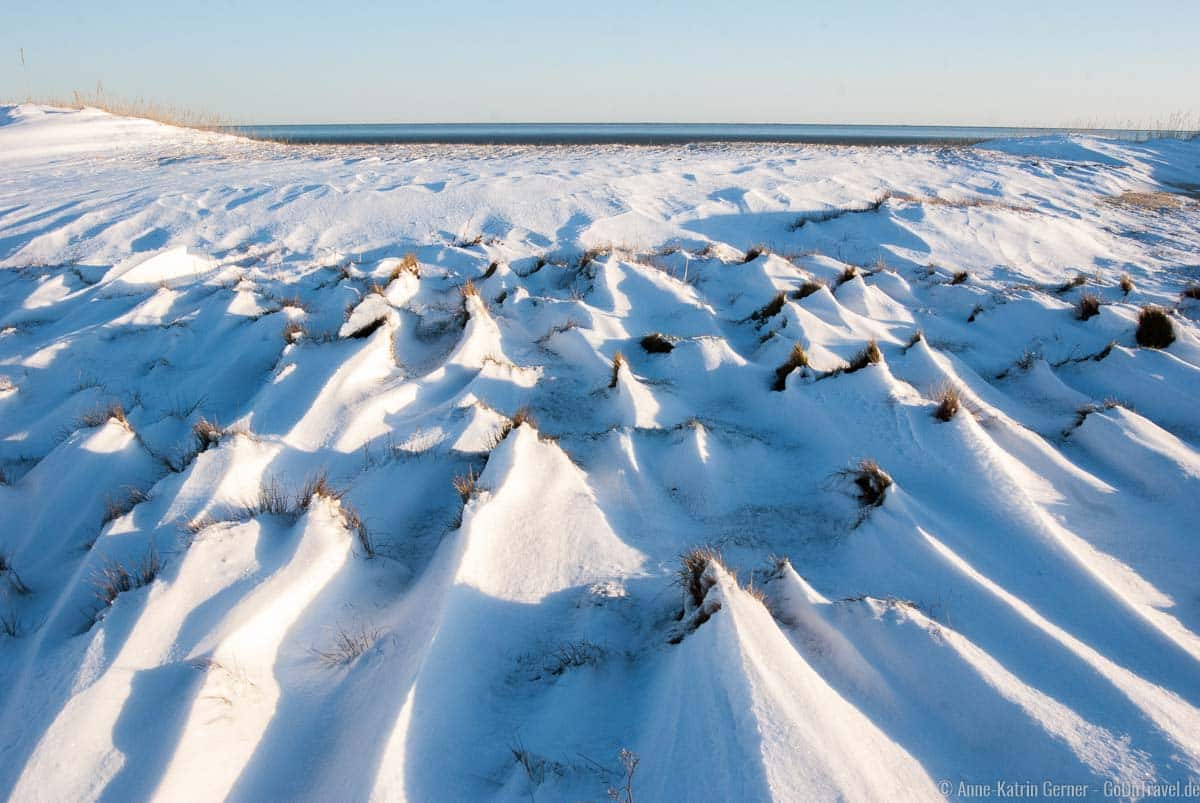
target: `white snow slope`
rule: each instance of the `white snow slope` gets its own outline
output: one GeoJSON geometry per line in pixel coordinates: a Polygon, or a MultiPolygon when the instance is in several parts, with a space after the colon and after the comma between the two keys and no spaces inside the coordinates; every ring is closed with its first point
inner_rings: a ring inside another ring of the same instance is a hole
{"type": "Polygon", "coordinates": [[[1200,781],[1200,302],[1180,295],[1200,274],[1200,143],[1123,144],[1073,135],[975,147],[287,147],[83,112],[24,106],[0,108],[0,796],[18,800],[598,800],[626,783],[618,751],[639,757],[628,789],[637,800],[938,800],[964,783],[1080,783],[1083,798],[1139,797],[1143,784],[1200,781]],[[1145,304],[1167,308],[1175,339],[1167,348],[1139,347],[1134,328],[1145,304]],[[863,506],[853,471],[870,458],[895,480],[878,506],[863,506]],[[698,564],[693,589],[679,583],[680,553],[704,544],[724,557],[698,564]],[[933,415],[944,384],[962,391],[962,411],[945,422],[933,415]],[[873,339],[882,357],[857,371],[838,371],[873,339]],[[1099,297],[1099,313],[1081,321],[1074,307],[1086,292],[1099,297]],[[795,343],[810,363],[775,380],[795,343]],[[650,352],[640,340],[657,331],[674,349],[650,352]]]}

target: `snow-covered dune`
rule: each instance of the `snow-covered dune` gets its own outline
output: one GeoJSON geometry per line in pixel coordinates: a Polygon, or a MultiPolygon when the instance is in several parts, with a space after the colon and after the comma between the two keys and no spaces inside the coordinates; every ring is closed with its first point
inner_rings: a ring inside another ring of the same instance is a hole
{"type": "Polygon", "coordinates": [[[13,800],[599,800],[611,789],[620,800],[934,800],[1001,782],[1081,784],[1084,799],[1128,798],[1149,783],[1200,783],[1200,303],[1184,291],[1200,282],[1200,142],[1124,143],[1067,135],[962,148],[745,145],[682,147],[290,147],[82,112],[26,106],[0,108],[0,790],[13,800]]]}

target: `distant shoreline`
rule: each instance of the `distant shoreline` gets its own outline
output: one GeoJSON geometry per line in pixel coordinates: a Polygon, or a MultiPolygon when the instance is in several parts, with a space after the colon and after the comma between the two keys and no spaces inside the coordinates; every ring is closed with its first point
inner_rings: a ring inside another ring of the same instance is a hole
{"type": "MultiPolygon", "coordinates": [[[[254,139],[295,144],[461,144],[490,145],[685,145],[706,143],[774,143],[844,145],[970,145],[994,139],[1071,133],[1080,129],[967,126],[832,125],[828,124],[680,124],[656,123],[515,123],[511,124],[330,124],[226,126],[224,130],[254,139]]],[[[1162,132],[1126,129],[1093,129],[1085,132],[1119,139],[1142,140],[1158,136],[1194,136],[1196,132],[1162,132]]]]}

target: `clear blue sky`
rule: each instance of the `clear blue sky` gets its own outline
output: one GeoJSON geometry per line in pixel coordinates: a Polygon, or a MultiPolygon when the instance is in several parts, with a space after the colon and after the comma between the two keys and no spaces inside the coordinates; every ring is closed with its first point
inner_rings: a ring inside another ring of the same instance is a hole
{"type": "Polygon", "coordinates": [[[1020,124],[1153,123],[1174,112],[1200,112],[1200,0],[924,2],[920,0],[733,3],[611,0],[593,3],[450,0],[424,3],[286,0],[0,0],[0,98],[64,96],[102,84],[110,94],[177,104],[243,122],[665,121],[1020,124]]]}

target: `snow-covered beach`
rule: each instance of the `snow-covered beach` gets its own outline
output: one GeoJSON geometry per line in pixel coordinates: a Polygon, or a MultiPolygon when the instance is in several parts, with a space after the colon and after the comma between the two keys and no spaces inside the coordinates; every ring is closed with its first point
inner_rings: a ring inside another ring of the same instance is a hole
{"type": "Polygon", "coordinates": [[[1200,783],[1200,297],[1200,141],[1125,142],[1062,135],[952,148],[723,145],[684,147],[287,146],[109,116],[26,105],[0,109],[0,796],[18,800],[598,800],[628,787],[637,800],[938,800],[1007,783],[1074,784],[1083,799],[1131,798],[1162,783],[1200,783]],[[1159,332],[1138,327],[1145,308],[1160,309],[1159,332]]]}

